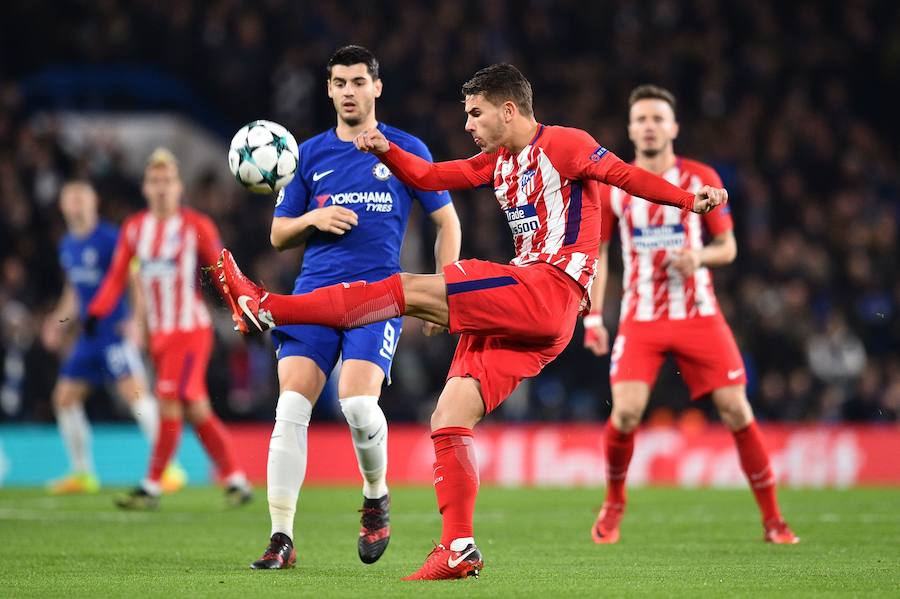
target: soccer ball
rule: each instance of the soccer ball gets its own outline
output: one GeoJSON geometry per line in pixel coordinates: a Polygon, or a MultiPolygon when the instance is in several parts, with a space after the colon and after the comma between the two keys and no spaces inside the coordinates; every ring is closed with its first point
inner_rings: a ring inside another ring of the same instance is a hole
{"type": "Polygon", "coordinates": [[[291,133],[282,125],[266,120],[256,120],[242,127],[232,139],[228,155],[229,167],[238,182],[252,192],[266,194],[278,191],[292,180],[297,170],[299,155],[297,142],[291,133]]]}

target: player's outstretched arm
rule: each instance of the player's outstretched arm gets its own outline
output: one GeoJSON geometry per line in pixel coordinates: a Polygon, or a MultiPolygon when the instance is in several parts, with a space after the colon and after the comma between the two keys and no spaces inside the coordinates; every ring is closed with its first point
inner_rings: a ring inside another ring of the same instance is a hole
{"type": "Polygon", "coordinates": [[[628,193],[655,203],[675,206],[701,214],[705,214],[717,206],[727,202],[727,190],[705,185],[695,195],[670,183],[664,179],[643,169],[626,163],[614,156],[609,156],[600,160],[609,162],[603,182],[619,187],[628,193]]]}
{"type": "Polygon", "coordinates": [[[491,182],[496,158],[495,154],[479,154],[467,160],[461,160],[433,163],[404,150],[395,144],[390,143],[378,129],[361,133],[354,141],[358,150],[374,154],[404,183],[417,189],[431,191],[467,189],[478,187],[491,182]]]}
{"type": "Polygon", "coordinates": [[[87,313],[92,322],[87,328],[96,324],[96,319],[102,318],[111,313],[124,292],[129,279],[130,263],[134,253],[126,238],[125,226],[123,228],[117,242],[112,261],[100,287],[96,293],[88,307],[87,313]]]}

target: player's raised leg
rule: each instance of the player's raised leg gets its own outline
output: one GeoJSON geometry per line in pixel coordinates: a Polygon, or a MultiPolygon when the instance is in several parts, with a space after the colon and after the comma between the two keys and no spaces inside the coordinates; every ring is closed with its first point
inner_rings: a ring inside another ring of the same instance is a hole
{"type": "Polygon", "coordinates": [[[649,385],[642,381],[623,381],[612,385],[613,407],[605,432],[605,450],[607,470],[607,494],[603,505],[591,531],[594,542],[600,544],[615,544],[620,538],[620,524],[627,504],[626,481],[627,473],[634,449],[635,430],[640,423],[649,399],[649,385]]]}
{"type": "Polygon", "coordinates": [[[777,500],[775,478],[763,436],[753,416],[752,409],[747,399],[744,385],[731,385],[719,388],[712,392],[712,399],[723,421],[732,432],[742,467],[760,510],[764,529],[764,541],[777,544],[795,544],[800,541],[781,516],[777,500]]]}
{"type": "Polygon", "coordinates": [[[53,403],[56,413],[58,429],[62,438],[70,464],[70,473],[64,477],[48,484],[49,491],[54,494],[95,493],[99,488],[99,483],[94,470],[91,442],[91,428],[85,413],[84,402],[91,388],[87,382],[66,378],[60,378],[53,391],[53,403]]]}
{"type": "MultiPolygon", "coordinates": [[[[359,558],[365,563],[370,564],[376,562],[387,548],[390,538],[390,499],[386,482],[387,464],[387,443],[388,427],[386,418],[378,402],[381,388],[385,378],[385,372],[380,365],[365,359],[345,359],[342,364],[338,392],[341,408],[349,426],[360,472],[363,478],[363,502],[361,510],[361,526],[357,543],[359,558]]],[[[393,343],[388,347],[388,336],[380,351],[393,357],[393,343]]],[[[390,335],[390,340],[400,333],[396,331],[390,335]]],[[[358,351],[363,348],[351,348],[350,351],[358,351]]],[[[396,330],[392,326],[384,332],[396,330]]],[[[391,360],[386,360],[388,370],[391,360]]],[[[370,360],[378,358],[367,356],[370,360]]]]}
{"type": "Polygon", "coordinates": [[[428,556],[422,567],[403,580],[426,580],[464,578],[470,576],[478,576],[483,566],[483,558],[474,541],[473,515],[479,484],[479,478],[472,430],[485,414],[479,381],[472,378],[455,377],[448,380],[431,419],[432,438],[435,450],[434,486],[442,522],[441,541],[428,556]]]}
{"type": "Polygon", "coordinates": [[[252,282],[242,273],[229,250],[224,249],[215,270],[217,280],[231,307],[236,327],[243,332],[248,332],[248,323],[260,331],[287,324],[315,324],[342,329],[348,329],[405,315],[414,316],[445,327],[449,325],[449,311],[444,276],[400,273],[372,283],[358,282],[327,286],[308,293],[293,295],[282,295],[269,293],[252,282]]]}
{"type": "Polygon", "coordinates": [[[292,567],[296,561],[293,529],[298,499],[307,468],[307,433],[314,403],[323,389],[326,379],[324,372],[311,358],[303,356],[283,356],[278,361],[278,373],[281,389],[276,408],[276,419],[270,439],[267,468],[267,494],[271,524],[270,540],[261,557],[251,564],[251,569],[279,569],[292,567]]]}

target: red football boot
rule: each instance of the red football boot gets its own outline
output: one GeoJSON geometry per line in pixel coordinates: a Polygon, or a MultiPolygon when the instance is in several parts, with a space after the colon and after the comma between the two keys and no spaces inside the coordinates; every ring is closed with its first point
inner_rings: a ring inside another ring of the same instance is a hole
{"type": "Polygon", "coordinates": [[[620,532],[619,528],[621,520],[624,514],[625,504],[621,503],[604,502],[604,503],[591,530],[591,536],[595,543],[600,544],[613,544],[619,541],[620,536],[620,532]]]}
{"type": "Polygon", "coordinates": [[[765,542],[776,544],[796,544],[800,542],[800,538],[796,536],[784,520],[775,520],[764,523],[765,530],[764,537],[765,542]]]}
{"type": "Polygon", "coordinates": [[[420,569],[402,580],[406,581],[419,580],[430,580],[459,579],[472,576],[477,578],[483,566],[483,558],[480,552],[474,544],[470,544],[461,551],[453,551],[441,545],[437,545],[428,556],[420,569]]]}
{"type": "Polygon", "coordinates": [[[248,322],[253,324],[257,330],[264,331],[276,326],[274,322],[270,311],[260,307],[261,303],[269,293],[248,279],[242,272],[228,249],[223,249],[215,268],[215,278],[218,282],[221,290],[232,311],[232,318],[238,331],[245,334],[249,332],[248,322]]]}

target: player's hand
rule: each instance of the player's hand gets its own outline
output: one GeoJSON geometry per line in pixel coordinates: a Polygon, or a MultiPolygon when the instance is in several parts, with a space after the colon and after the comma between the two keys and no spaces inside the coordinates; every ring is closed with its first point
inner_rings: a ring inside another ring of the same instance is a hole
{"type": "Polygon", "coordinates": [[[663,263],[663,267],[673,267],[680,273],[683,278],[690,278],[702,265],[700,251],[682,248],[674,250],[671,255],[663,263]]]}
{"type": "Polygon", "coordinates": [[[338,235],[342,235],[358,224],[358,214],[352,210],[339,206],[329,206],[314,210],[310,212],[313,224],[319,231],[338,235]]]}
{"type": "Polygon", "coordinates": [[[59,350],[62,346],[63,334],[63,330],[67,323],[63,322],[56,314],[50,314],[45,319],[42,326],[41,337],[43,346],[48,350],[54,352],[59,350]]]}
{"type": "Polygon", "coordinates": [[[96,335],[98,324],[98,318],[93,315],[88,315],[83,324],[83,331],[87,336],[92,337],[96,335]]]}
{"type": "Polygon", "coordinates": [[[591,314],[584,318],[584,328],[585,332],[584,341],[584,347],[589,350],[597,356],[603,356],[609,352],[609,334],[599,314],[591,314]]]}
{"type": "Polygon", "coordinates": [[[705,184],[695,195],[693,207],[692,211],[699,214],[706,214],[718,206],[726,203],[728,199],[728,192],[723,188],[716,188],[705,184]]]}
{"type": "Polygon", "coordinates": [[[388,151],[390,144],[383,134],[377,129],[364,131],[355,138],[354,143],[357,149],[361,151],[378,155],[382,154],[388,151]]]}
{"type": "Polygon", "coordinates": [[[425,321],[423,327],[423,332],[425,336],[429,337],[438,335],[447,332],[447,328],[437,324],[425,321]]]}

